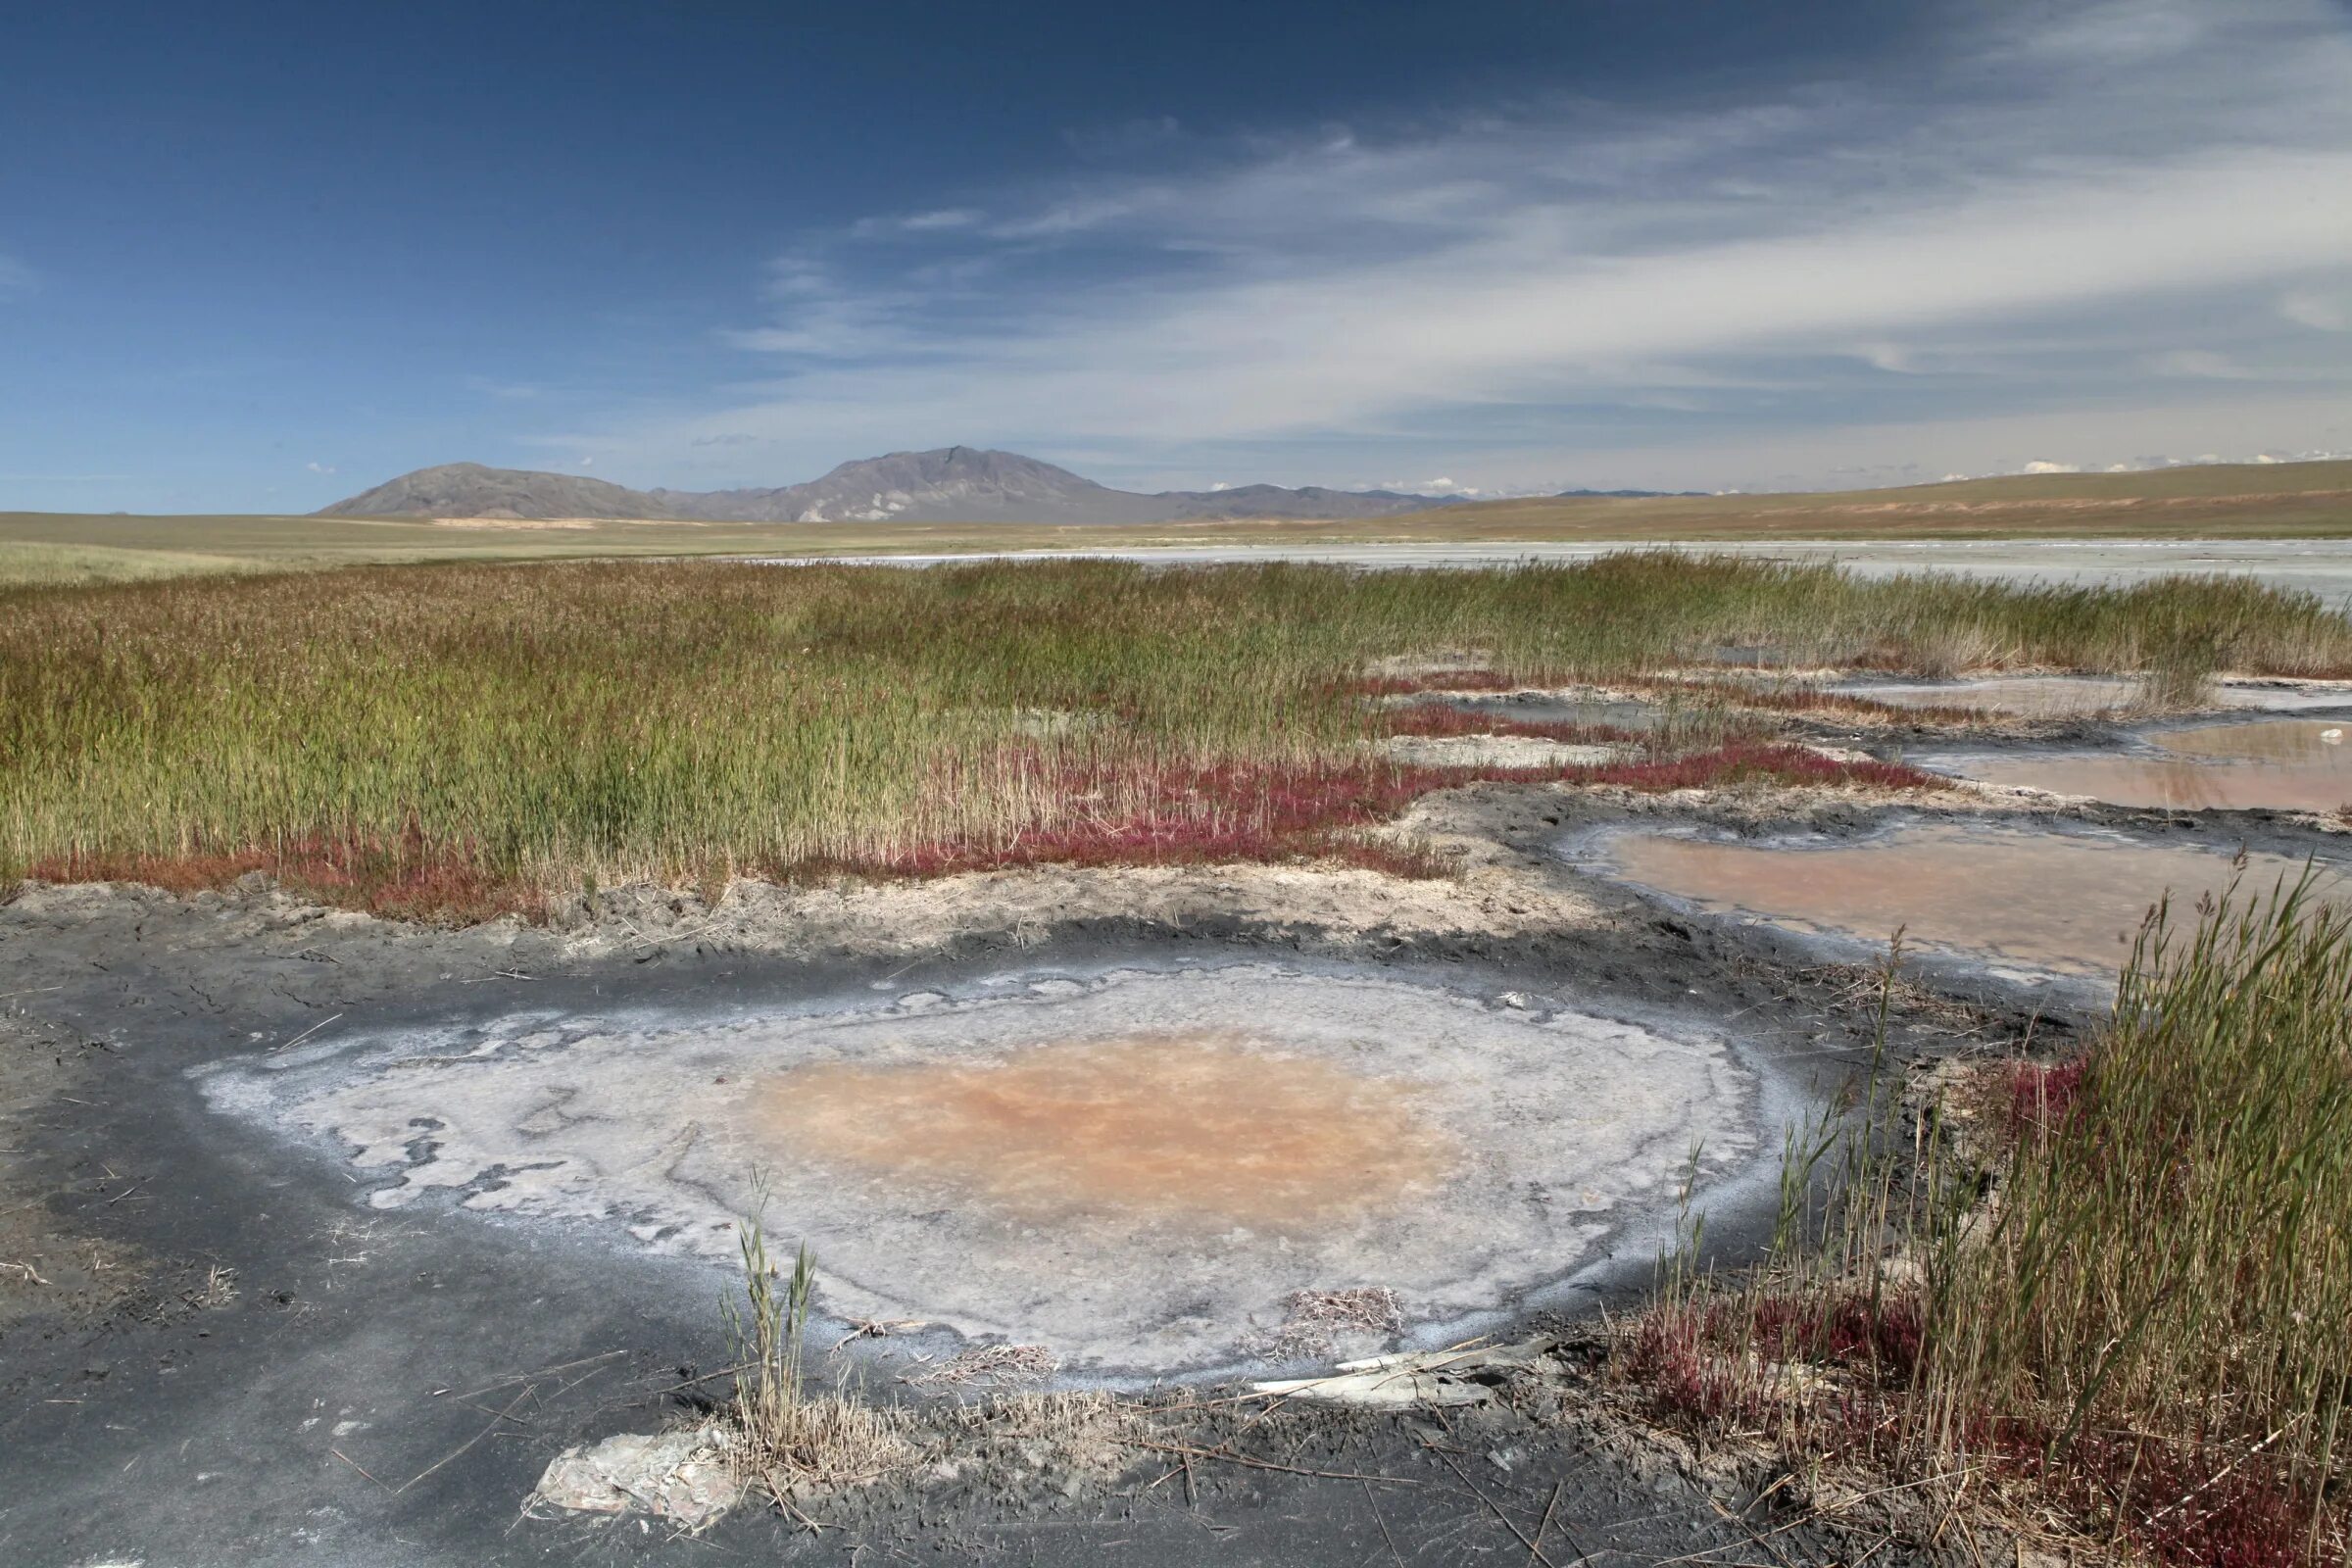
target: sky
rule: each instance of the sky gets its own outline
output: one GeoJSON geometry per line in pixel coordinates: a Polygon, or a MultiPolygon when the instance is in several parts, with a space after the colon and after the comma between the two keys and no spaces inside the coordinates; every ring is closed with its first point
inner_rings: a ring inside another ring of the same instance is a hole
{"type": "Polygon", "coordinates": [[[692,489],[796,483],[852,458],[958,443],[1014,449],[1133,489],[1264,482],[1511,495],[1575,487],[1791,489],[1935,481],[1949,475],[2352,452],[2352,0],[1775,0],[1093,4],[467,3],[125,5],[97,0],[12,16],[0,118],[0,510],[305,512],[416,466],[464,460],[692,489]]]}

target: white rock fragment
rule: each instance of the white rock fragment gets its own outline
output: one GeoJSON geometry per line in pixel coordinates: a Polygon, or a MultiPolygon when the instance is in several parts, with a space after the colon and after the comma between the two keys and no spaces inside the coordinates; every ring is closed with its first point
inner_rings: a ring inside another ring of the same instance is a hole
{"type": "Polygon", "coordinates": [[[1454,1350],[1397,1353],[1340,1363],[1335,1373],[1320,1377],[1253,1383],[1250,1388],[1259,1395],[1363,1407],[1391,1408],[1475,1405],[1492,1401],[1494,1384],[1509,1374],[1533,1366],[1549,1348],[1548,1342],[1539,1340],[1516,1345],[1454,1350]]]}
{"type": "Polygon", "coordinates": [[[713,1425],[697,1429],[655,1435],[625,1434],[609,1438],[592,1447],[567,1449],[548,1465],[529,1501],[574,1511],[618,1515],[635,1508],[696,1534],[725,1514],[743,1495],[744,1486],[725,1457],[722,1430],[713,1425]]]}

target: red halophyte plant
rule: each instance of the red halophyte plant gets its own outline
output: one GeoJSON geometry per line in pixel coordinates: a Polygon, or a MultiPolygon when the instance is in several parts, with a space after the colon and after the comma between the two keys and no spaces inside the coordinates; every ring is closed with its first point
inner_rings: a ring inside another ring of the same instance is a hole
{"type": "MultiPolygon", "coordinates": [[[[1664,762],[1632,761],[1551,767],[1396,765],[1363,760],[1340,765],[1168,765],[1141,771],[1063,768],[1054,785],[1054,799],[1105,803],[1054,825],[1023,829],[1002,844],[943,840],[861,857],[817,857],[778,869],[798,873],[855,871],[919,876],[1028,864],[1175,864],[1330,858],[1385,867],[1397,864],[1397,850],[1353,835],[1397,816],[1425,794],[1475,783],[1549,781],[1658,790],[1748,783],[1863,784],[1892,788],[1936,787],[1940,780],[1894,764],[1840,761],[1798,747],[1738,745],[1664,762]]],[[[1404,859],[1406,874],[1442,874],[1442,867],[1423,854],[1404,859]]]]}
{"type": "Polygon", "coordinates": [[[248,873],[263,872],[290,891],[324,904],[393,918],[470,924],[512,913],[535,920],[546,916],[544,892],[522,877],[491,867],[472,844],[434,845],[413,826],[397,837],[309,835],[272,850],[255,848],[172,855],[130,853],[72,854],[35,863],[27,872],[30,879],[55,883],[117,881],[141,883],[182,895],[225,887],[248,873]]]}
{"type": "Polygon", "coordinates": [[[1947,787],[1949,780],[1907,765],[1871,760],[1851,761],[1829,757],[1801,746],[1737,741],[1707,752],[1654,761],[1629,761],[1569,770],[1574,782],[1617,785],[1646,791],[1722,787],[1745,783],[1840,786],[1859,785],[1887,789],[1930,790],[1947,787]]]}
{"type": "Polygon", "coordinates": [[[2050,1133],[2069,1124],[2081,1112],[2088,1058],[2079,1056],[2054,1064],[2021,1060],[2010,1064],[2006,1108],[2011,1130],[2019,1135],[2050,1133]]]}
{"type": "MultiPolygon", "coordinates": [[[[944,838],[863,852],[749,860],[767,873],[789,877],[844,873],[915,877],[1048,863],[1083,866],[1331,860],[1411,878],[1447,875],[1448,863],[1426,849],[1381,840],[1366,831],[1396,817],[1431,792],[1482,782],[1553,782],[1653,791],[1750,784],[1863,785],[1885,788],[1936,787],[1935,777],[1892,764],[1841,761],[1799,747],[1737,744],[1680,759],[1554,767],[1410,766],[1358,759],[1343,764],[1185,763],[1110,766],[1058,763],[1031,751],[997,759],[1060,808],[1054,820],[1018,829],[1003,839],[944,838]]],[[[36,862],[27,874],[43,881],[133,880],[182,893],[224,886],[249,871],[263,871],[306,898],[392,917],[474,922],[508,912],[543,919],[547,896],[518,869],[502,868],[470,842],[435,843],[413,825],[397,837],[309,834],[279,846],[174,854],[74,854],[36,862]]]]}

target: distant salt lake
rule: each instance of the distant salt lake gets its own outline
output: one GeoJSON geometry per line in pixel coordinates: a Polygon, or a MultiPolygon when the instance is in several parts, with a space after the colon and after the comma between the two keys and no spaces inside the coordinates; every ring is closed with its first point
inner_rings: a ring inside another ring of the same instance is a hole
{"type": "MultiPolygon", "coordinates": [[[[2223,573],[2245,576],[2278,587],[2309,590],[2334,606],[2352,605],[2352,540],[2132,541],[2053,540],[1817,541],[1778,539],[1769,541],[1667,542],[1667,548],[1769,560],[1831,561],[1863,576],[1881,577],[1905,572],[1955,572],[2013,581],[2067,585],[2125,585],[2174,573],[2223,573]]],[[[1572,563],[1655,542],[1628,541],[1506,542],[1142,547],[1130,550],[1029,550],[942,554],[759,558],[770,564],[797,564],[819,561],[916,566],[984,560],[1112,559],[1179,565],[1280,561],[1341,564],[1369,569],[1460,569],[1511,564],[1519,562],[1572,563]]]]}

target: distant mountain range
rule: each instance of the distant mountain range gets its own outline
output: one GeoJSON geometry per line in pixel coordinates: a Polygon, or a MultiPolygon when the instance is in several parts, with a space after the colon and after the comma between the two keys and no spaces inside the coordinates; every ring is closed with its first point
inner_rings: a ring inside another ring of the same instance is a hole
{"type": "MultiPolygon", "coordinates": [[[[1017,454],[961,446],[846,462],[815,481],[782,487],[695,492],[661,489],[640,491],[594,478],[463,464],[421,468],[322,509],[318,515],[429,517],[675,519],[751,522],[1146,522],[1261,518],[1335,519],[1383,516],[1454,504],[1463,498],[1260,484],[1207,491],[1129,492],[1103,486],[1058,466],[1017,454]]],[[[1645,494],[1649,492],[1568,492],[1572,494],[1645,494]]]]}

